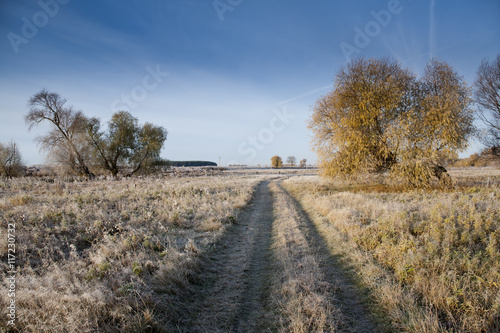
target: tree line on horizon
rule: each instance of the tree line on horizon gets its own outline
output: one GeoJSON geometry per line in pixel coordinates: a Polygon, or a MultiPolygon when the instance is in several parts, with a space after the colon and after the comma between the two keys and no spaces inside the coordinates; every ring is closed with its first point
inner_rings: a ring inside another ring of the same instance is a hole
{"type": "MultiPolygon", "coordinates": [[[[500,158],[500,53],[491,63],[484,58],[478,69],[473,87],[468,87],[461,76],[446,62],[435,59],[430,60],[420,77],[391,58],[355,59],[341,67],[336,76],[333,90],[316,101],[308,125],[313,134],[312,145],[318,156],[319,167],[324,177],[355,177],[364,173],[388,173],[414,187],[429,186],[433,178],[446,186],[452,183],[445,167],[446,161],[457,159],[458,153],[465,150],[472,138],[479,138],[486,147],[480,155],[500,158]],[[473,123],[477,116],[487,127],[481,132],[473,123]]],[[[155,166],[172,163],[161,159],[159,155],[167,136],[167,130],[148,122],[142,125],[127,111],[116,111],[104,130],[99,119],[86,117],[83,113],[65,105],[66,101],[56,93],[43,90],[29,99],[30,112],[24,118],[30,129],[43,122],[52,124],[52,130],[36,139],[52,161],[62,166],[69,172],[92,179],[95,173],[107,172],[116,177],[119,173],[129,177],[139,172],[145,172],[155,166]]],[[[10,177],[22,175],[23,162],[14,141],[0,145],[0,175],[10,177]]],[[[277,154],[270,159],[272,168],[283,168],[283,160],[277,154]]],[[[296,158],[290,155],[286,161],[289,166],[295,166],[296,158]]],[[[303,168],[307,162],[304,158],[299,165],[303,168]]]]}
{"type": "Polygon", "coordinates": [[[218,166],[217,163],[210,161],[196,161],[198,160],[190,161],[173,161],[167,160],[162,164],[169,167],[199,167],[210,166],[214,167],[218,166]]]}

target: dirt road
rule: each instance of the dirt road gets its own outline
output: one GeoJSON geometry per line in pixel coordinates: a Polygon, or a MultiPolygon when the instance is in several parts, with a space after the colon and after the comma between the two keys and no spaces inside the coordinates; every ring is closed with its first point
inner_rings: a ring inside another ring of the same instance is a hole
{"type": "Polygon", "coordinates": [[[338,259],[331,256],[324,241],[315,229],[314,225],[291,195],[287,193],[276,179],[258,184],[253,201],[240,215],[235,225],[230,228],[212,252],[206,266],[200,274],[205,282],[197,288],[192,307],[193,311],[184,324],[178,327],[183,332],[380,332],[363,301],[363,294],[351,280],[350,275],[338,259]]]}

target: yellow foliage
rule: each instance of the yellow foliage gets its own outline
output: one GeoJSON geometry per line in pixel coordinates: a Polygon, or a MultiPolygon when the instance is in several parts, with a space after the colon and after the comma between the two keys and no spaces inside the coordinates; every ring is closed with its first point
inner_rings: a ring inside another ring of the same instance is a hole
{"type": "Polygon", "coordinates": [[[283,167],[283,163],[282,158],[276,155],[271,158],[271,164],[272,168],[281,168],[283,167]]]}
{"type": "Polygon", "coordinates": [[[364,172],[377,172],[390,171],[414,186],[427,185],[432,177],[436,177],[442,181],[446,171],[441,167],[441,161],[465,149],[469,138],[474,132],[473,113],[470,107],[470,92],[466,85],[448,64],[431,59],[421,79],[392,59],[361,59],[355,60],[341,68],[337,76],[333,91],[316,101],[308,126],[313,131],[313,146],[317,153],[319,162],[323,175],[328,177],[345,176],[354,176],[364,172]]]}

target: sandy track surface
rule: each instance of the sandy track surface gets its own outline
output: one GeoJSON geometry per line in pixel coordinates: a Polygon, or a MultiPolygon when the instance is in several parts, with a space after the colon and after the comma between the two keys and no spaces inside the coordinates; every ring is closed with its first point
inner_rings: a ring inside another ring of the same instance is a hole
{"type": "Polygon", "coordinates": [[[363,301],[363,294],[351,280],[344,264],[329,254],[327,247],[311,221],[291,195],[280,185],[279,181],[265,181],[258,185],[252,202],[240,215],[235,225],[231,227],[209,255],[210,259],[200,273],[200,279],[205,282],[196,288],[191,314],[186,314],[186,321],[178,330],[186,332],[380,332],[363,301]]]}
{"type": "Polygon", "coordinates": [[[188,331],[195,332],[259,332],[262,328],[262,318],[265,314],[264,307],[266,303],[265,287],[267,278],[267,267],[273,220],[272,209],[272,197],[268,188],[269,182],[265,181],[258,185],[253,202],[238,218],[236,225],[229,229],[225,236],[211,256],[211,261],[206,273],[211,285],[203,291],[206,295],[200,295],[203,301],[193,325],[188,331]]]}

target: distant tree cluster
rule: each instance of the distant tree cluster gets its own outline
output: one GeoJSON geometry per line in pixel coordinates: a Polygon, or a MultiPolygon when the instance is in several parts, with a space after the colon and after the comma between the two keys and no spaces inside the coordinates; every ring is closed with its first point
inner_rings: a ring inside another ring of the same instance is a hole
{"type": "MultiPolygon", "coordinates": [[[[276,155],[271,158],[271,167],[274,168],[283,168],[283,161],[281,157],[277,155],[276,155]]],[[[295,156],[288,156],[286,162],[288,167],[295,167],[297,160],[295,156]]],[[[307,159],[302,159],[300,162],[299,167],[301,168],[305,168],[306,166],[307,159]]]]}
{"type": "Polygon", "coordinates": [[[178,167],[193,167],[212,166],[217,166],[217,163],[209,161],[169,161],[169,163],[171,166],[178,167]]]}
{"type": "Polygon", "coordinates": [[[471,93],[462,78],[447,63],[433,59],[429,62],[420,78],[396,61],[387,58],[381,59],[367,59],[361,58],[354,60],[341,68],[337,75],[333,91],[318,100],[313,108],[313,114],[309,121],[309,127],[314,134],[313,145],[318,155],[321,168],[325,177],[354,176],[367,172],[378,173],[388,171],[412,186],[418,187],[429,185],[432,178],[436,177],[443,184],[449,184],[451,180],[443,166],[443,160],[455,156],[466,148],[469,140],[475,132],[471,93]]]}
{"type": "Polygon", "coordinates": [[[125,111],[120,111],[114,114],[108,124],[107,129],[103,131],[99,118],[87,118],[83,113],[65,105],[66,101],[59,94],[43,90],[31,97],[29,102],[30,110],[25,119],[30,129],[44,122],[52,124],[52,129],[46,135],[36,138],[42,148],[48,152],[51,159],[58,164],[64,166],[70,172],[90,178],[94,178],[94,172],[108,172],[114,176],[120,174],[130,176],[140,171],[146,171],[160,159],[159,155],[167,136],[167,131],[162,127],[147,123],[139,126],[138,119],[125,111]]]}
{"type": "Polygon", "coordinates": [[[484,148],[481,152],[472,154],[466,158],[457,159],[450,164],[454,167],[487,167],[489,166],[496,167],[500,166],[500,152],[494,150],[497,148],[484,148]]]}

